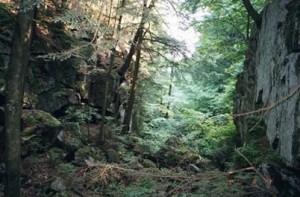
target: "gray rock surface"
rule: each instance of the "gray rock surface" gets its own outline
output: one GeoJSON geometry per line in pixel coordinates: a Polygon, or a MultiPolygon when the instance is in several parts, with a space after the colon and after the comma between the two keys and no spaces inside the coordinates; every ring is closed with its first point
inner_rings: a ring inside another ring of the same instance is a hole
{"type": "Polygon", "coordinates": [[[117,76],[110,75],[112,76],[108,77],[106,71],[101,69],[96,69],[91,72],[90,72],[88,77],[89,85],[89,95],[90,103],[95,106],[99,107],[103,107],[104,100],[105,94],[106,84],[108,81],[108,89],[106,101],[108,102],[108,107],[110,106],[109,101],[113,98],[115,93],[114,90],[116,90],[117,80],[118,80],[117,76]]]}
{"type": "Polygon", "coordinates": [[[80,77],[80,72],[86,65],[84,61],[76,58],[72,58],[64,61],[49,61],[49,62],[37,59],[37,61],[32,63],[29,70],[27,75],[26,86],[26,93],[32,97],[27,96],[28,102],[38,109],[40,109],[52,113],[58,110],[67,105],[72,104],[77,104],[80,102],[82,93],[79,84],[80,80],[85,80],[80,77]]]}
{"type": "MultiPolygon", "coordinates": [[[[300,168],[300,109],[299,105],[300,67],[300,10],[300,2],[297,0],[275,0],[262,12],[262,24],[260,30],[253,34],[246,60],[244,72],[239,77],[237,85],[237,92],[235,100],[235,113],[238,114],[257,109],[265,108],[262,115],[266,131],[270,144],[274,149],[278,149],[282,158],[286,165],[295,168],[300,168]]],[[[234,119],[243,141],[243,138],[249,130],[250,126],[246,116],[240,116],[234,119]]],[[[257,113],[250,116],[261,116],[257,113]]]]}

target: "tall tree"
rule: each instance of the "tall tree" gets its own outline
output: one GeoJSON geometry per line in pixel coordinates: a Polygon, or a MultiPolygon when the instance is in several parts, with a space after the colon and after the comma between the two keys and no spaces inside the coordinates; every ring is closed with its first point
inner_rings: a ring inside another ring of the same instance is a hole
{"type": "MultiPolygon", "coordinates": [[[[106,115],[107,105],[107,101],[109,98],[109,93],[108,95],[110,84],[110,79],[112,70],[115,65],[115,59],[116,47],[119,43],[119,39],[118,38],[115,42],[114,46],[111,50],[110,61],[107,71],[106,75],[105,90],[103,105],[102,110],[102,119],[100,129],[100,136],[99,143],[102,144],[105,142],[105,131],[106,115]]],[[[119,17],[116,31],[117,37],[121,30],[121,26],[123,14],[121,13],[119,17]]],[[[120,7],[121,9],[125,7],[125,0],[122,0],[120,7]]],[[[113,0],[111,0],[110,9],[110,16],[111,18],[111,14],[113,5],[113,0]]],[[[119,101],[119,98],[116,98],[118,104],[119,101]]],[[[115,19],[115,25],[117,21],[115,19]]],[[[114,17],[117,18],[117,16],[114,17]]],[[[107,24],[110,25],[110,23],[107,24]]],[[[114,37],[114,35],[111,36],[114,37]]]]}
{"type": "Polygon", "coordinates": [[[147,0],[143,0],[143,8],[142,17],[140,23],[136,32],[132,43],[129,51],[123,64],[118,70],[118,74],[122,77],[123,77],[130,66],[133,56],[134,55],[136,51],[136,47],[138,44],[138,42],[142,39],[144,26],[148,19],[150,14],[150,11],[154,8],[156,0],[152,0],[149,4],[149,6],[146,5],[148,5],[148,1],[147,0]]]}
{"type": "Polygon", "coordinates": [[[24,81],[25,75],[28,65],[32,33],[33,11],[31,4],[33,3],[28,0],[21,0],[19,10],[17,16],[14,35],[12,43],[9,67],[8,67],[6,83],[6,94],[5,117],[5,165],[6,169],[5,184],[5,197],[20,197],[20,170],[21,162],[20,153],[21,155],[20,146],[20,133],[22,105],[24,90],[24,81]]]}
{"type": "Polygon", "coordinates": [[[109,97],[110,96],[109,93],[110,82],[112,69],[114,67],[115,49],[114,49],[111,51],[110,62],[106,75],[105,87],[104,94],[103,102],[102,113],[101,112],[102,117],[100,129],[100,142],[99,140],[100,145],[104,144],[105,140],[105,131],[106,115],[107,105],[109,97]]]}
{"type": "Polygon", "coordinates": [[[136,87],[138,79],[138,75],[140,66],[141,50],[141,46],[142,40],[140,40],[137,46],[137,52],[135,66],[133,75],[132,84],[130,90],[129,98],[123,124],[124,124],[123,131],[125,132],[130,130],[130,125],[132,118],[132,114],[134,106],[136,91],[136,87]]]}
{"type": "Polygon", "coordinates": [[[134,39],[129,52],[126,58],[124,63],[118,72],[120,76],[124,76],[130,65],[131,64],[133,55],[137,52],[137,57],[136,62],[133,79],[131,86],[131,87],[127,108],[125,114],[123,125],[123,132],[125,132],[129,131],[132,114],[133,106],[135,98],[135,89],[138,77],[139,68],[142,42],[145,35],[144,32],[144,27],[146,23],[149,18],[150,12],[155,6],[155,4],[156,0],[151,0],[149,4],[147,0],[143,0],[143,6],[142,17],[138,28],[135,34],[134,39]]]}

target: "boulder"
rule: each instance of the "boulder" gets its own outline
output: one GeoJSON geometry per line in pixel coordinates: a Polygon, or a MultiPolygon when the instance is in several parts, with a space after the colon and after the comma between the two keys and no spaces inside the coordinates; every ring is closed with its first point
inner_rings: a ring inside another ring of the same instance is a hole
{"type": "Polygon", "coordinates": [[[77,150],[82,147],[83,143],[82,142],[82,134],[80,128],[80,126],[78,122],[64,122],[61,130],[57,137],[57,141],[60,146],[66,150],[70,152],[73,152],[77,150]]]}
{"type": "Polygon", "coordinates": [[[135,157],[134,157],[132,158],[131,158],[130,162],[126,163],[126,166],[131,169],[136,170],[140,170],[144,168],[144,166],[140,163],[140,159],[135,157]]]}
{"type": "Polygon", "coordinates": [[[57,128],[61,128],[61,122],[54,117],[50,114],[44,111],[40,110],[23,110],[22,117],[22,136],[26,136],[27,135],[32,134],[33,130],[36,128],[44,127],[56,129],[57,128]]]}
{"type": "Polygon", "coordinates": [[[133,152],[139,154],[143,155],[148,154],[150,154],[150,147],[148,145],[134,144],[133,148],[132,149],[133,152]]]}
{"type": "MultiPolygon", "coordinates": [[[[265,178],[266,180],[270,180],[271,182],[269,190],[270,189],[271,189],[281,196],[288,196],[293,197],[300,196],[300,190],[299,186],[300,182],[299,171],[294,171],[294,170],[283,167],[276,166],[271,164],[261,164],[258,169],[265,178]]],[[[261,183],[261,187],[265,186],[265,183],[261,183]]]]}
{"type": "Polygon", "coordinates": [[[139,161],[141,165],[145,168],[156,168],[157,167],[155,163],[152,161],[148,159],[143,159],[142,157],[139,161]]]}
{"type": "Polygon", "coordinates": [[[22,146],[23,155],[26,155],[32,152],[43,152],[53,145],[56,141],[58,135],[62,128],[61,122],[48,113],[44,111],[40,110],[23,110],[22,117],[22,130],[21,134],[22,138],[22,142],[23,148],[22,146]]]}

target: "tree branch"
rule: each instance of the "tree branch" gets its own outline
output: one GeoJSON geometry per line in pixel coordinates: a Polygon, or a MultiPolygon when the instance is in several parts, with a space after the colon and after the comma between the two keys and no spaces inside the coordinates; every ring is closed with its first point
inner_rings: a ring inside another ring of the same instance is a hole
{"type": "Polygon", "coordinates": [[[260,28],[261,24],[262,17],[261,16],[254,8],[250,1],[251,0],[242,0],[243,3],[249,15],[254,21],[257,27],[260,28]]]}

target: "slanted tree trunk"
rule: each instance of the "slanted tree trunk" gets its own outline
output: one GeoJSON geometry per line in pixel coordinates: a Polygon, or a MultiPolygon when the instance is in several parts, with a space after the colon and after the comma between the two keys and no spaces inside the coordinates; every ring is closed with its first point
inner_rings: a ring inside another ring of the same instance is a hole
{"type": "Polygon", "coordinates": [[[130,125],[132,117],[132,113],[134,105],[136,90],[136,86],[138,78],[139,69],[140,65],[141,49],[141,45],[142,41],[141,39],[138,43],[137,48],[137,52],[135,66],[133,76],[132,84],[130,89],[130,93],[127,107],[124,119],[123,125],[123,131],[124,133],[130,130],[130,125]]]}
{"type": "Polygon", "coordinates": [[[17,17],[15,31],[12,43],[9,67],[8,68],[6,82],[6,94],[5,117],[5,165],[6,169],[5,180],[5,197],[20,197],[20,171],[21,161],[20,154],[21,156],[20,147],[20,134],[22,106],[25,74],[28,66],[32,29],[33,13],[33,8],[29,8],[30,4],[25,0],[21,0],[20,7],[17,17]]]}
{"type": "MultiPolygon", "coordinates": [[[[139,40],[142,38],[143,34],[143,27],[141,24],[137,31],[134,37],[134,39],[132,43],[128,54],[127,55],[125,60],[123,64],[119,70],[118,69],[118,74],[122,77],[120,78],[124,78],[124,76],[126,72],[130,66],[130,65],[132,61],[133,56],[136,51],[136,47],[139,40]]],[[[122,82],[121,83],[125,80],[124,79],[120,81],[122,82]]]]}
{"type": "MultiPolygon", "coordinates": [[[[147,8],[147,0],[144,0],[143,3],[143,9],[142,18],[138,28],[136,32],[132,43],[128,54],[127,55],[123,65],[118,69],[118,73],[123,79],[126,72],[130,66],[132,59],[132,58],[136,51],[136,47],[138,44],[139,40],[141,40],[143,36],[143,32],[144,26],[149,16],[151,9],[156,6],[155,5],[156,0],[152,0],[147,8]]],[[[120,81],[122,83],[124,79],[120,81]]]]}

